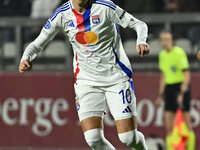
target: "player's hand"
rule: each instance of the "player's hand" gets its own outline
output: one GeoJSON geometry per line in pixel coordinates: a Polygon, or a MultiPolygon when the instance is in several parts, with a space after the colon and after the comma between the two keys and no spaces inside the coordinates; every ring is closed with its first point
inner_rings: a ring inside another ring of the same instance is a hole
{"type": "Polygon", "coordinates": [[[138,45],[137,46],[137,50],[138,54],[142,57],[145,55],[149,54],[150,50],[150,49],[149,45],[145,44],[140,44],[138,45]]]}
{"type": "Polygon", "coordinates": [[[19,66],[19,72],[23,74],[26,72],[24,71],[30,71],[32,68],[32,63],[30,61],[26,60],[25,60],[21,62],[19,66]]]}
{"type": "Polygon", "coordinates": [[[177,100],[179,108],[182,108],[183,106],[183,101],[184,95],[180,93],[177,98],[177,100]]]}
{"type": "Polygon", "coordinates": [[[163,97],[161,96],[160,96],[156,99],[155,103],[156,107],[162,106],[161,105],[164,101],[163,97]]]}

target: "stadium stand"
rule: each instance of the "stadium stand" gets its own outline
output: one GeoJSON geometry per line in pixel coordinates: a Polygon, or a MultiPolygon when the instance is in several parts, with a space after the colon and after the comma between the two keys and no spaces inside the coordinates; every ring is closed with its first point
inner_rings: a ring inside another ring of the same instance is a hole
{"type": "Polygon", "coordinates": [[[161,47],[158,39],[151,39],[153,40],[149,41],[149,43],[148,43],[151,49],[151,51],[150,55],[153,56],[158,56],[159,52],[163,49],[161,47]]]}
{"type": "Polygon", "coordinates": [[[190,40],[182,38],[178,39],[175,41],[175,43],[178,47],[179,46],[184,49],[187,54],[190,55],[192,54],[192,49],[194,48],[192,48],[190,40]]]}
{"type": "Polygon", "coordinates": [[[135,50],[136,46],[136,41],[132,39],[128,39],[130,40],[126,40],[123,44],[124,44],[124,48],[128,56],[132,57],[133,56],[137,56],[138,55],[136,49],[135,50]]]}
{"type": "Polygon", "coordinates": [[[15,43],[13,42],[7,42],[3,44],[3,50],[4,52],[3,53],[5,58],[14,58],[16,55],[16,51],[17,47],[15,43]]]}
{"type": "Polygon", "coordinates": [[[68,53],[69,55],[70,48],[69,50],[69,46],[66,45],[65,42],[61,41],[52,41],[47,47],[45,51],[45,56],[48,57],[55,57],[59,58],[60,57],[67,56],[68,53]]]}

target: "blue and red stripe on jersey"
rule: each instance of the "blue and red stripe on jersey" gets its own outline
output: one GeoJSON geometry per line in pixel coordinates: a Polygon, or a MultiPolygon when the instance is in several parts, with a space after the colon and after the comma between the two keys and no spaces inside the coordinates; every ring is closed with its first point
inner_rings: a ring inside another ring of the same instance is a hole
{"type": "Polygon", "coordinates": [[[91,9],[87,9],[83,14],[83,15],[79,13],[74,9],[72,9],[72,11],[74,14],[76,18],[77,24],[78,30],[79,28],[79,32],[84,32],[91,31],[91,26],[90,19],[91,9]]]}
{"type": "Polygon", "coordinates": [[[80,71],[78,60],[78,57],[76,52],[75,59],[77,64],[76,65],[76,69],[74,73],[75,80],[75,84],[77,84],[77,78],[78,74],[80,71]]]}
{"type": "MultiPolygon", "coordinates": [[[[83,15],[79,13],[74,9],[72,9],[72,11],[74,14],[76,18],[78,30],[79,30],[79,33],[83,33],[84,35],[84,32],[91,31],[90,16],[91,12],[91,8],[87,9],[83,14],[83,15]]],[[[76,54],[75,59],[77,63],[76,69],[74,74],[75,76],[75,84],[77,84],[77,77],[80,71],[78,60],[78,56],[76,52],[76,54]]],[[[78,35],[82,36],[81,34],[78,35]]],[[[82,40],[84,40],[83,38],[82,40]]]]}

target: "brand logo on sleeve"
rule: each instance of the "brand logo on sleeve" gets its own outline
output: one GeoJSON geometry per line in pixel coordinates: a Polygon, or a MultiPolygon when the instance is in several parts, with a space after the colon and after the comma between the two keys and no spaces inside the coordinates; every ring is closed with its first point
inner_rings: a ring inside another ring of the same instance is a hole
{"type": "Polygon", "coordinates": [[[93,24],[96,24],[100,23],[100,19],[99,15],[94,15],[96,16],[92,16],[92,20],[93,24]]]}

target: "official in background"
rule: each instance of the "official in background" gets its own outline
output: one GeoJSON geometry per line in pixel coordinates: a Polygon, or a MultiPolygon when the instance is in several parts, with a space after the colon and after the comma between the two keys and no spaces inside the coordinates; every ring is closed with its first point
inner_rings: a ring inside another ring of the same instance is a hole
{"type": "Polygon", "coordinates": [[[170,32],[164,31],[160,33],[160,42],[163,49],[160,53],[159,56],[159,68],[161,72],[159,92],[159,95],[156,101],[157,105],[161,104],[162,100],[163,101],[165,102],[164,113],[164,120],[166,131],[167,136],[166,137],[166,144],[167,150],[174,150],[170,148],[170,136],[172,132],[175,117],[177,109],[181,108],[183,112],[184,118],[188,127],[190,131],[189,133],[189,137],[186,150],[194,150],[195,148],[195,135],[193,131],[191,126],[190,105],[190,78],[189,64],[187,56],[183,49],[177,46],[174,46],[173,36],[170,32]]]}

